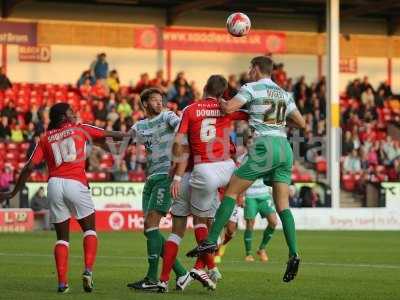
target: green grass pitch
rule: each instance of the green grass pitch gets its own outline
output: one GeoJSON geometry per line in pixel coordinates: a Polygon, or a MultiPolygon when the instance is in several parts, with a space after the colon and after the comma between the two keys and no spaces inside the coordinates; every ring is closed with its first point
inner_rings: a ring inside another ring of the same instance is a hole
{"type": "MultiPolygon", "coordinates": [[[[41,299],[111,299],[228,299],[261,299],[265,300],[292,299],[400,299],[400,232],[372,232],[302,231],[298,233],[299,246],[302,258],[302,264],[297,278],[289,284],[281,282],[287,256],[287,251],[282,232],[277,231],[267,249],[271,260],[267,263],[255,262],[249,263],[243,262],[243,232],[238,232],[234,240],[228,245],[227,252],[220,267],[223,277],[215,292],[206,291],[198,282],[193,283],[184,293],[173,292],[174,280],[170,280],[170,294],[155,294],[135,292],[126,288],[126,283],[143,278],[146,269],[145,240],[141,233],[99,233],[100,245],[95,271],[95,291],[91,294],[85,294],[82,290],[80,279],[82,268],[82,243],[80,234],[73,234],[71,238],[70,267],[69,278],[71,290],[67,295],[56,295],[56,279],[52,251],[56,235],[52,232],[43,232],[20,234],[0,234],[0,299],[41,299]]],[[[188,269],[195,260],[184,258],[184,253],[193,247],[193,233],[189,231],[182,245],[180,257],[188,269]]],[[[252,248],[256,248],[262,233],[257,231],[252,248]]]]}

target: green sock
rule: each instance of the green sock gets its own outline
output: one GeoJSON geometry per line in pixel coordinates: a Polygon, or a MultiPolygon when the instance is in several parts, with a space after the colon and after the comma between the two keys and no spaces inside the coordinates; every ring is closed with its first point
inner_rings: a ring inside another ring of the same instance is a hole
{"type": "Polygon", "coordinates": [[[276,229],[268,226],[264,231],[263,234],[263,238],[259,248],[261,250],[266,248],[266,246],[272,237],[273,234],[275,230],[276,229]]]}
{"type": "Polygon", "coordinates": [[[281,220],[284,233],[287,245],[288,245],[289,251],[289,255],[292,256],[297,254],[296,236],[295,225],[294,219],[290,209],[285,209],[279,213],[279,216],[281,220]]]}
{"type": "Polygon", "coordinates": [[[251,255],[252,241],[252,237],[253,231],[248,229],[246,229],[244,233],[244,242],[245,246],[246,256],[251,255]]]}
{"type": "Polygon", "coordinates": [[[147,243],[148,265],[149,263],[148,271],[146,277],[151,280],[155,282],[159,281],[158,280],[158,267],[159,259],[163,246],[162,242],[160,238],[160,233],[158,227],[157,229],[153,229],[149,231],[145,231],[145,235],[147,238],[147,243]]]}
{"type": "MultiPolygon", "coordinates": [[[[173,270],[177,277],[180,277],[186,275],[187,271],[183,265],[182,265],[178,259],[176,259],[174,264],[173,266],[173,270]]],[[[163,246],[165,242],[165,240],[164,236],[160,233],[160,236],[162,243],[163,246]]],[[[162,246],[161,257],[163,257],[163,250],[164,248],[162,246]]]]}
{"type": "Polygon", "coordinates": [[[217,243],[218,239],[219,236],[224,227],[227,223],[234,209],[236,201],[232,198],[228,196],[224,196],[223,200],[220,205],[216,213],[214,222],[209,233],[207,240],[209,242],[217,243]]]}

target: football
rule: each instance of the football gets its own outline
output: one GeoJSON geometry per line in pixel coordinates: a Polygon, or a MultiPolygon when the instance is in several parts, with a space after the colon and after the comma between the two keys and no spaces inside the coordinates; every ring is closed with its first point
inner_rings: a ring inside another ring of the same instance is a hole
{"type": "Polygon", "coordinates": [[[238,12],[232,14],[227,18],[227,22],[226,24],[228,32],[233,36],[237,37],[241,37],[246,35],[249,33],[251,26],[251,22],[249,18],[246,14],[238,12]]]}

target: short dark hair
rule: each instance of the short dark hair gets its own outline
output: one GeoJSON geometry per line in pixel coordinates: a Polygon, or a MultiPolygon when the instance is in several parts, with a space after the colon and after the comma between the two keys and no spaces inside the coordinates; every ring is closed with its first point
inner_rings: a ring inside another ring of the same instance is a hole
{"type": "Polygon", "coordinates": [[[159,94],[162,98],[163,96],[163,94],[161,90],[157,88],[147,88],[149,89],[145,89],[140,95],[140,98],[142,105],[149,100],[150,96],[153,94],[159,94]]]}
{"type": "Polygon", "coordinates": [[[254,57],[251,61],[252,66],[258,66],[259,69],[261,73],[267,75],[271,75],[273,70],[273,65],[274,65],[273,61],[270,57],[264,56],[256,56],[258,57],[254,57]]]}
{"type": "Polygon", "coordinates": [[[64,123],[67,118],[66,112],[70,109],[71,109],[70,105],[67,103],[58,103],[53,105],[50,109],[49,116],[50,122],[48,126],[48,130],[50,130],[58,128],[64,123]]]}
{"type": "Polygon", "coordinates": [[[226,80],[224,76],[220,75],[211,75],[207,81],[207,82],[204,88],[204,92],[209,96],[214,96],[212,97],[220,98],[224,93],[228,86],[227,80],[226,80]]]}

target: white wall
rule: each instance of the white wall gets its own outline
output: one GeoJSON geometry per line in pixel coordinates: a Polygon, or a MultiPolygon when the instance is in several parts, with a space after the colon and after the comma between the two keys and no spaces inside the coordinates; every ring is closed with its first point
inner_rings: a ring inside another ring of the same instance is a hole
{"type": "Polygon", "coordinates": [[[400,92],[400,58],[395,58],[397,59],[392,59],[392,91],[397,94],[399,94],[400,92]]]}
{"type": "MultiPolygon", "coordinates": [[[[387,69],[388,64],[387,62],[387,58],[382,57],[357,57],[357,73],[340,73],[340,78],[339,85],[340,91],[344,91],[349,82],[350,81],[356,78],[362,79],[364,76],[368,76],[370,82],[374,88],[378,87],[380,83],[386,80],[388,76],[387,69]]],[[[322,72],[323,75],[326,75],[327,65],[326,57],[323,57],[322,72]]],[[[395,82],[392,83],[395,84],[395,82]]]]}
{"type": "MultiPolygon", "coordinates": [[[[50,63],[19,62],[18,55],[18,46],[9,45],[7,50],[8,60],[8,74],[12,81],[27,82],[75,83],[83,70],[87,69],[98,52],[106,52],[111,69],[116,68],[119,72],[122,83],[127,84],[136,83],[141,73],[148,72],[152,77],[157,70],[161,68],[166,69],[165,52],[160,50],[143,50],[131,48],[115,48],[80,46],[67,46],[55,45],[51,47],[52,57],[50,63]]],[[[188,80],[194,80],[201,89],[210,74],[222,74],[226,76],[230,74],[239,74],[248,70],[249,61],[257,54],[216,52],[182,51],[172,51],[172,78],[178,71],[185,70],[188,80]]],[[[349,81],[357,77],[361,78],[366,74],[375,88],[383,81],[387,79],[387,58],[380,58],[358,57],[358,73],[341,73],[340,80],[340,91],[344,90],[349,81]]],[[[288,76],[295,80],[300,76],[304,74],[308,83],[315,81],[318,75],[318,58],[314,55],[288,55],[274,55],[274,61],[284,63],[288,76]]],[[[393,59],[393,77],[392,84],[394,92],[400,92],[400,59],[393,59]]],[[[322,70],[322,74],[326,73],[326,60],[324,56],[322,70]]]]}
{"type": "Polygon", "coordinates": [[[51,47],[51,63],[43,63],[19,62],[18,55],[18,46],[8,46],[8,75],[13,81],[28,82],[72,83],[76,83],[82,71],[89,68],[97,53],[103,52],[107,53],[110,70],[116,68],[120,74],[120,78],[123,84],[129,84],[132,80],[135,84],[141,73],[148,72],[153,76],[156,70],[163,67],[163,52],[156,50],[138,50],[131,48],[116,48],[94,47],[68,46],[58,46],[56,45],[51,47]]]}

